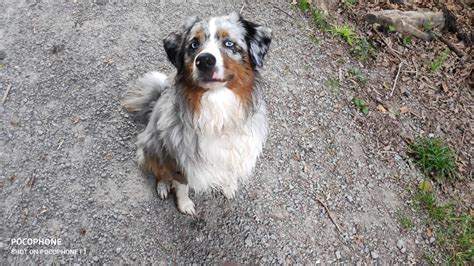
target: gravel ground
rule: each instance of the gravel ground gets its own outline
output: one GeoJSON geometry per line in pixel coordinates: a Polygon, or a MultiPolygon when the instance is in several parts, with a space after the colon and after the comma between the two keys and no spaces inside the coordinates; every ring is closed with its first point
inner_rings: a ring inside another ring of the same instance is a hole
{"type": "Polygon", "coordinates": [[[203,17],[240,10],[241,4],[195,4],[199,1],[153,4],[136,3],[116,4],[101,1],[97,4],[53,4],[46,1],[20,1],[5,0],[0,2],[0,50],[4,52],[0,74],[0,96],[10,89],[6,102],[0,108],[0,180],[2,220],[0,235],[0,263],[50,262],[73,263],[130,263],[140,261],[190,263],[241,262],[245,263],[372,262],[408,262],[421,260],[424,242],[412,234],[402,234],[396,212],[405,206],[404,188],[396,178],[416,178],[417,172],[397,154],[390,154],[393,164],[388,165],[372,147],[375,140],[364,135],[362,125],[356,121],[362,114],[347,104],[351,92],[333,93],[324,86],[327,77],[333,75],[333,41],[321,39],[319,45],[315,45],[309,34],[307,22],[287,2],[249,3],[243,9],[244,16],[274,29],[274,38],[262,73],[270,117],[271,133],[253,178],[239,191],[235,200],[227,201],[220,194],[195,197],[198,219],[183,215],[176,210],[174,199],[161,201],[154,190],[154,181],[141,176],[134,161],[136,135],[144,128],[131,120],[120,106],[120,99],[139,77],[152,69],[172,73],[172,66],[167,60],[160,40],[189,16],[197,14],[203,17]],[[75,255],[12,254],[15,248],[35,249],[46,247],[13,246],[10,238],[61,238],[61,249],[77,249],[83,253],[75,255]],[[332,217],[341,227],[340,234],[316,198],[317,197],[330,209],[332,217]]]}

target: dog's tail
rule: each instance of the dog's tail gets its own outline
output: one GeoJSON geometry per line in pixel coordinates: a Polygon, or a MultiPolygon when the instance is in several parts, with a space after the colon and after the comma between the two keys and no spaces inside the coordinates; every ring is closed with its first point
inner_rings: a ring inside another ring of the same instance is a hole
{"type": "Polygon", "coordinates": [[[126,97],[123,101],[122,104],[127,111],[131,113],[140,121],[147,124],[155,104],[161,94],[169,84],[167,78],[167,76],[159,72],[151,72],[146,74],[139,81],[139,86],[132,90],[128,92],[126,97]]]}

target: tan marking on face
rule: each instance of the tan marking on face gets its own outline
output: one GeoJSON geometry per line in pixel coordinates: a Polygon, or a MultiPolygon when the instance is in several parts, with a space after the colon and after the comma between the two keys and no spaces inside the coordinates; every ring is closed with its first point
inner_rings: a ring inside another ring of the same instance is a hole
{"type": "Polygon", "coordinates": [[[229,37],[229,33],[226,31],[222,30],[220,31],[219,31],[217,35],[219,38],[220,39],[224,39],[229,37]]]}
{"type": "Polygon", "coordinates": [[[205,39],[205,33],[202,31],[198,31],[197,33],[196,31],[195,37],[201,44],[205,39]]]}
{"type": "Polygon", "coordinates": [[[231,80],[227,83],[227,87],[235,93],[239,97],[241,101],[244,105],[248,105],[251,100],[251,94],[253,89],[255,76],[248,55],[244,55],[242,62],[237,62],[228,57],[224,57],[225,77],[231,80]]]}

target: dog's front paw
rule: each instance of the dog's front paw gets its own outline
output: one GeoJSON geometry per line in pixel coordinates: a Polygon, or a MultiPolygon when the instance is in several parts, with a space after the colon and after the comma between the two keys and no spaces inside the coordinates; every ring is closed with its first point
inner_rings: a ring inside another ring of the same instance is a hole
{"type": "Polygon", "coordinates": [[[158,195],[161,199],[166,199],[168,196],[170,190],[170,186],[169,182],[163,181],[159,181],[157,184],[156,190],[158,195]]]}
{"type": "Polygon", "coordinates": [[[194,202],[189,198],[185,198],[187,199],[179,199],[177,202],[178,208],[182,213],[194,216],[195,214],[195,206],[194,202]]]}

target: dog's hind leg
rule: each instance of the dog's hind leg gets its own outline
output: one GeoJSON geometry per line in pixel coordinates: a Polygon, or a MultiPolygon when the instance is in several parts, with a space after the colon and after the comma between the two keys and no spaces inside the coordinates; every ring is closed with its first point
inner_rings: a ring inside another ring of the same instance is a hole
{"type": "Polygon", "coordinates": [[[157,183],[156,189],[158,196],[162,199],[166,199],[168,196],[170,189],[170,182],[166,180],[159,180],[157,183]]]}
{"type": "Polygon", "coordinates": [[[174,175],[174,170],[170,168],[168,164],[164,164],[160,162],[159,158],[156,156],[145,156],[142,166],[142,170],[147,174],[152,175],[157,178],[157,184],[156,189],[158,196],[162,199],[167,199],[171,186],[171,181],[174,175]]]}

